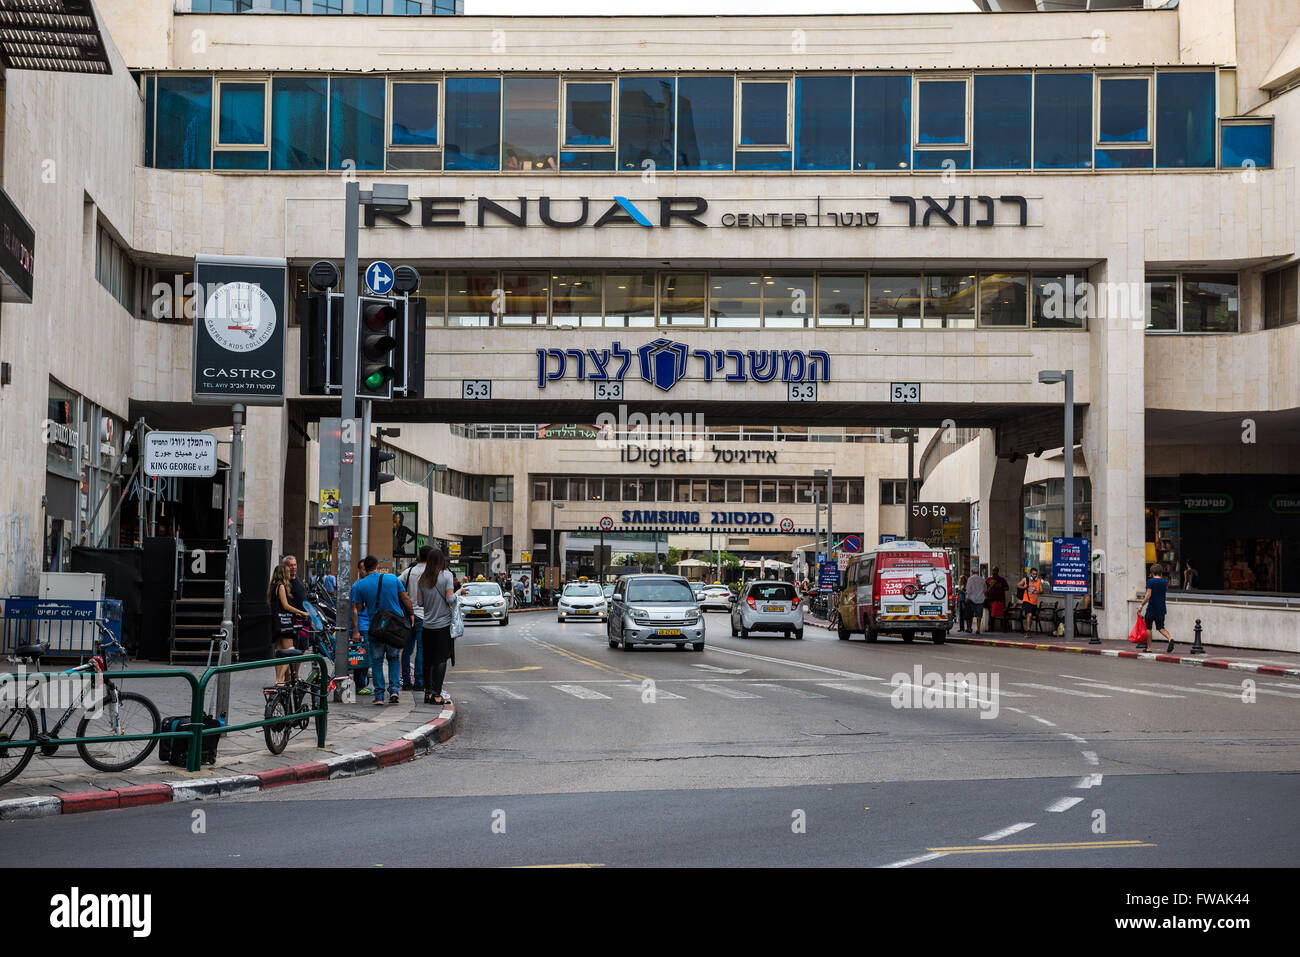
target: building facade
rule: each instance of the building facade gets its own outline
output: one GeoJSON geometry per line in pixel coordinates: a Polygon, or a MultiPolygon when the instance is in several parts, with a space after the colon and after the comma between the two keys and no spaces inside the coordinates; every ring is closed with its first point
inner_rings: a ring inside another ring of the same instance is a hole
{"type": "MultiPolygon", "coordinates": [[[[375,421],[404,429],[390,444],[409,457],[471,477],[509,480],[510,560],[539,548],[558,488],[569,497],[557,520],[575,535],[607,514],[653,512],[769,512],[777,530],[756,551],[793,551],[816,509],[806,499],[817,469],[845,480],[834,531],[874,541],[907,531],[881,497],[907,475],[906,444],[892,441],[778,441],[741,434],[702,443],[732,451],[732,460],[632,462],[583,438],[470,437],[464,423],[594,426],[602,413],[703,415],[706,429],[799,428],[841,438],[898,427],[923,428],[921,449],[953,430],[977,437],[930,459],[922,499],[970,503],[973,559],[1020,569],[1051,530],[1050,460],[1062,448],[1061,388],[1038,383],[1039,370],[1072,370],[1088,528],[1109,599],[1099,611],[1109,632],[1123,632],[1152,547],[1220,565],[1215,548],[1269,553],[1279,592],[1298,592],[1295,481],[1300,472],[1295,179],[1300,72],[1300,9],[1282,0],[1227,0],[1147,10],[865,16],[517,18],[445,17],[433,25],[384,15],[331,16],[182,12],[169,0],[103,3],[111,77],[6,78],[4,185],[44,238],[33,304],[5,306],[0,344],[14,377],[0,392],[5,448],[20,461],[59,460],[42,423],[87,423],[74,454],[104,470],[132,424],[223,430],[229,415],[191,405],[189,283],[196,254],[285,258],[294,292],[315,260],[342,260],[344,179],[407,185],[409,210],[363,217],[360,258],[416,266],[427,315],[424,397],[376,405],[375,421]],[[1195,512],[1267,487],[1266,501],[1225,520],[1214,530],[1195,512]]],[[[316,422],[338,404],[298,392],[299,314],[289,327],[285,407],[250,409],[242,517],[245,534],[274,540],[278,551],[303,551],[318,509],[316,422]]],[[[9,472],[0,545],[8,593],[22,593],[59,539],[135,538],[130,495],[112,520],[97,515],[90,471],[71,506],[54,502],[77,467],[55,461],[48,474],[9,472]],[[50,505],[75,513],[55,530],[50,505]]],[[[470,540],[487,524],[486,501],[434,490],[435,535],[470,540]]],[[[194,488],[151,496],[193,526],[213,520],[194,488]]],[[[383,498],[420,501],[416,461],[385,490],[383,498]]]]}

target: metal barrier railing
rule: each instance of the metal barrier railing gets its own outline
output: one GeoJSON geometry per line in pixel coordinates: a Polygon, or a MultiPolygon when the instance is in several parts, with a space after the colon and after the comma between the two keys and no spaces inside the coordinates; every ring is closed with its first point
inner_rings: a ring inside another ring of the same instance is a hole
{"type": "MultiPolygon", "coordinates": [[[[102,743],[110,741],[190,739],[187,756],[187,770],[192,772],[200,770],[203,737],[282,724],[288,720],[315,719],[318,748],[324,748],[326,743],[329,681],[324,657],[314,652],[296,656],[210,667],[199,677],[184,669],[153,669],[105,673],[114,682],[130,678],[158,678],[175,677],[185,679],[191,686],[190,722],[177,730],[137,734],[64,738],[57,738],[58,746],[102,743]],[[209,681],[218,674],[295,664],[315,660],[319,668],[316,695],[319,707],[296,713],[287,718],[264,719],[238,725],[204,728],[204,699],[209,681]]],[[[40,746],[48,742],[33,739],[0,742],[0,750],[40,746]]],[[[7,679],[31,680],[33,673],[0,673],[0,684],[7,679]]]]}

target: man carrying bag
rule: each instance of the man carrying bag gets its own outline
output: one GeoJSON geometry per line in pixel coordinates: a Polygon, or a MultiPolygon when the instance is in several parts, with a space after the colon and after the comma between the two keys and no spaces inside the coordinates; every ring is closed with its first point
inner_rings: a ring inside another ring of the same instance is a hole
{"type": "MultiPolygon", "coordinates": [[[[375,687],[375,705],[384,705],[386,693],[388,703],[399,703],[400,671],[400,655],[410,637],[414,617],[413,606],[399,578],[393,574],[377,573],[378,560],[373,556],[367,556],[362,563],[366,575],[353,589],[354,606],[358,618],[364,612],[369,622],[369,650],[375,687]],[[385,681],[385,665],[387,665],[387,681],[385,681]]],[[[359,638],[359,631],[354,623],[354,636],[359,638]]]]}

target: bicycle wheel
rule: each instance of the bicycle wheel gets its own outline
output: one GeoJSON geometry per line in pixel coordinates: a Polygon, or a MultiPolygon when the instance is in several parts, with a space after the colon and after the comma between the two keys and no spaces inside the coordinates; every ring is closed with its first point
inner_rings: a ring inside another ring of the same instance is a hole
{"type": "Polygon", "coordinates": [[[942,600],[947,597],[947,592],[946,587],[940,584],[936,584],[933,590],[934,598],[937,600],[942,600]]]}
{"type": "Polygon", "coordinates": [[[913,583],[907,583],[901,590],[902,594],[905,599],[910,601],[915,599],[919,593],[919,589],[917,585],[913,583]]]}
{"type": "Polygon", "coordinates": [[[264,717],[268,719],[282,718],[286,719],[277,724],[263,726],[266,747],[273,755],[279,755],[285,750],[291,733],[291,723],[287,720],[289,713],[289,696],[281,691],[269,700],[265,708],[264,717]]]}
{"type": "MultiPolygon", "coordinates": [[[[35,716],[31,709],[23,707],[14,707],[0,712],[0,744],[21,740],[34,740],[37,732],[35,716]]],[[[21,750],[9,748],[0,749],[0,786],[16,777],[30,761],[36,750],[34,743],[21,750]]]]}
{"type": "Polygon", "coordinates": [[[78,726],[77,737],[102,737],[109,740],[87,744],[79,743],[77,749],[85,763],[97,770],[110,772],[126,770],[140,763],[153,751],[158,739],[111,740],[126,735],[159,733],[162,721],[157,708],[149,699],[138,693],[122,691],[110,686],[106,688],[102,704],[83,718],[78,726]]]}

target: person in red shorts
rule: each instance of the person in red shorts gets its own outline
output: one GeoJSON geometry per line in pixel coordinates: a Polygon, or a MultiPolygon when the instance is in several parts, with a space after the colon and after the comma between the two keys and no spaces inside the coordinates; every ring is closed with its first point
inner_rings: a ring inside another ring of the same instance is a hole
{"type": "Polygon", "coordinates": [[[994,623],[1002,621],[1005,615],[1005,605],[1009,584],[1005,578],[1000,575],[999,568],[995,566],[988,578],[986,584],[986,593],[989,610],[990,622],[990,630],[994,629],[994,623]]]}

